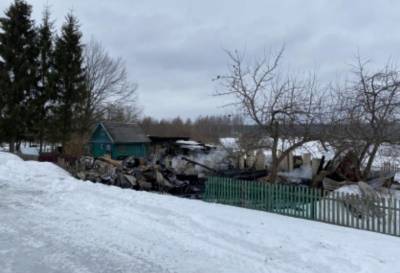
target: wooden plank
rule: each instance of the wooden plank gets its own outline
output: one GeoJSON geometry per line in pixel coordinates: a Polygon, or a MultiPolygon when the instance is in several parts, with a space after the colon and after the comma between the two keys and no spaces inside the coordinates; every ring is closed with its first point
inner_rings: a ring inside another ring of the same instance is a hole
{"type": "Polygon", "coordinates": [[[275,184],[272,184],[269,188],[269,196],[270,200],[269,205],[270,210],[269,211],[273,212],[273,207],[275,203],[275,184]]]}
{"type": "Polygon", "coordinates": [[[302,217],[302,189],[301,187],[297,187],[297,198],[296,202],[297,212],[298,217],[302,217]]]}
{"type": "MultiPolygon", "coordinates": [[[[351,213],[348,206],[346,204],[345,208],[346,212],[346,226],[350,227],[350,221],[351,213]]],[[[345,193],[345,200],[349,200],[350,199],[350,195],[347,193],[345,193]]]]}
{"type": "Polygon", "coordinates": [[[215,188],[216,195],[219,201],[222,199],[221,192],[221,180],[220,177],[217,181],[216,179],[215,188]]]}
{"type": "Polygon", "coordinates": [[[330,192],[330,194],[327,201],[328,201],[328,222],[331,222],[332,219],[331,218],[332,211],[331,204],[331,199],[334,193],[333,191],[331,194],[330,192]]]}
{"type": "Polygon", "coordinates": [[[381,204],[381,208],[380,206],[379,211],[383,211],[383,216],[382,229],[383,233],[388,233],[387,228],[387,214],[388,210],[387,212],[386,199],[384,198],[380,198],[381,204]]]}
{"type": "Polygon", "coordinates": [[[275,207],[278,213],[280,213],[281,200],[280,185],[278,184],[276,184],[275,194],[276,196],[276,202],[275,207]]]}
{"type": "Polygon", "coordinates": [[[291,186],[290,189],[290,198],[291,208],[291,212],[294,217],[296,217],[297,213],[296,208],[296,202],[295,189],[298,187],[294,186],[291,186]]]}
{"type": "Polygon", "coordinates": [[[245,201],[246,207],[250,208],[251,194],[248,181],[243,181],[243,182],[245,186],[245,201]]]}
{"type": "Polygon", "coordinates": [[[212,196],[213,200],[215,200],[215,203],[218,199],[216,186],[216,178],[213,177],[210,184],[210,193],[212,196]]]}
{"type": "Polygon", "coordinates": [[[340,224],[340,201],[339,203],[340,197],[340,193],[338,192],[336,192],[335,204],[336,208],[336,219],[335,224],[336,222],[339,226],[340,224]]]}
{"type": "Polygon", "coordinates": [[[267,194],[266,196],[267,185],[264,181],[263,183],[262,188],[262,199],[263,205],[262,209],[265,211],[266,211],[267,203],[267,194]]]}
{"type": "Polygon", "coordinates": [[[210,193],[212,194],[212,198],[215,200],[218,200],[219,199],[217,193],[217,187],[216,178],[212,178],[211,184],[210,187],[210,193]]]}
{"type": "Polygon", "coordinates": [[[218,184],[219,188],[218,186],[218,194],[222,204],[223,202],[224,204],[224,191],[223,193],[224,187],[224,178],[220,178],[222,179],[219,179],[218,184]]]}
{"type": "MultiPolygon", "coordinates": [[[[371,230],[371,204],[368,204],[366,211],[367,219],[366,227],[364,228],[367,230],[371,230]]],[[[373,217],[372,220],[374,220],[373,217]]]]}
{"type": "Polygon", "coordinates": [[[241,199],[242,193],[242,185],[241,181],[238,181],[236,185],[237,186],[235,198],[236,200],[236,204],[241,205],[242,203],[241,199]]]}
{"type": "Polygon", "coordinates": [[[279,184],[277,184],[277,193],[278,199],[277,197],[278,201],[278,209],[281,214],[282,208],[282,193],[281,188],[283,187],[279,184]]]}
{"type": "Polygon", "coordinates": [[[400,236],[400,200],[399,200],[395,202],[396,204],[395,206],[396,210],[396,219],[395,217],[394,222],[396,229],[396,235],[399,236],[400,236]],[[396,207],[397,204],[397,208],[396,207]]]}
{"type": "Polygon", "coordinates": [[[322,213],[323,217],[323,221],[326,222],[326,192],[324,191],[323,190],[324,196],[322,199],[322,205],[323,215],[322,213]]]}
{"type": "Polygon", "coordinates": [[[344,201],[344,194],[342,191],[340,194],[340,200],[339,198],[338,202],[340,206],[340,217],[339,221],[340,225],[345,226],[344,220],[345,218],[345,214],[344,205],[342,201],[343,199],[344,201]]]}
{"type": "Polygon", "coordinates": [[[372,231],[377,231],[377,222],[376,224],[377,219],[376,216],[373,215],[371,218],[372,222],[372,231]]]}
{"type": "Polygon", "coordinates": [[[218,177],[218,181],[216,178],[214,186],[215,195],[218,200],[219,203],[221,198],[221,197],[219,193],[220,184],[220,180],[218,177]]]}
{"type": "Polygon", "coordinates": [[[232,187],[231,187],[233,183],[235,183],[234,181],[230,180],[229,180],[226,178],[225,180],[227,201],[227,204],[231,205],[232,203],[231,193],[232,187]]]}
{"type": "MultiPolygon", "coordinates": [[[[357,229],[360,229],[360,215],[357,215],[356,221],[356,225],[357,229]]],[[[359,205],[361,202],[361,197],[358,195],[356,195],[356,201],[359,205]]]]}
{"type": "Polygon", "coordinates": [[[305,189],[302,187],[300,187],[300,201],[301,213],[301,217],[304,218],[306,216],[304,203],[306,202],[305,197],[305,189]]]}
{"type": "Polygon", "coordinates": [[[394,235],[393,232],[393,218],[394,214],[393,205],[394,207],[393,201],[393,197],[390,197],[387,201],[387,209],[389,216],[388,214],[387,224],[387,228],[390,235],[394,235]]]}
{"type": "MultiPolygon", "coordinates": [[[[350,217],[351,215],[351,220],[350,227],[355,228],[355,216],[353,212],[352,213],[352,209],[353,208],[349,207],[350,217]]],[[[349,204],[352,204],[355,200],[355,196],[354,194],[350,194],[349,204]]]]}
{"type": "Polygon", "coordinates": [[[313,188],[311,188],[311,199],[310,210],[311,218],[312,220],[316,220],[317,219],[316,212],[316,205],[317,197],[316,193],[317,194],[315,189],[313,188]]]}
{"type": "Polygon", "coordinates": [[[235,199],[235,192],[237,188],[237,182],[236,180],[228,179],[228,184],[229,200],[230,200],[229,203],[230,205],[234,205],[236,204],[235,199]]]}
{"type": "Polygon", "coordinates": [[[397,230],[400,223],[398,225],[397,220],[397,216],[398,212],[397,207],[397,200],[395,199],[393,203],[393,207],[394,213],[393,219],[394,235],[400,236],[400,234],[397,230]]]}
{"type": "MultiPolygon", "coordinates": [[[[377,226],[377,230],[375,231],[380,232],[381,232],[381,228],[382,228],[380,219],[377,217],[376,216],[377,226]]],[[[379,199],[377,198],[375,203],[378,203],[379,199]]]]}
{"type": "Polygon", "coordinates": [[[226,203],[225,190],[225,179],[227,178],[223,178],[221,182],[221,195],[222,203],[224,204],[226,203]]]}
{"type": "Polygon", "coordinates": [[[310,219],[311,215],[310,214],[310,196],[311,192],[309,188],[304,187],[304,209],[305,217],[306,219],[310,219]]]}
{"type": "Polygon", "coordinates": [[[260,208],[261,210],[265,210],[265,202],[264,193],[265,187],[264,183],[260,182],[259,183],[260,197],[259,201],[260,199],[260,208]]]}
{"type": "Polygon", "coordinates": [[[255,195],[256,191],[254,185],[254,183],[249,181],[248,184],[249,184],[250,192],[250,200],[251,208],[255,208],[256,206],[256,193],[255,195]]]}
{"type": "Polygon", "coordinates": [[[232,181],[227,178],[225,178],[225,182],[226,198],[226,202],[227,204],[231,204],[232,200],[231,201],[230,191],[231,187],[230,182],[232,181]]]}
{"type": "Polygon", "coordinates": [[[306,206],[305,207],[306,201],[306,191],[304,187],[302,187],[300,188],[301,192],[301,210],[302,214],[301,215],[302,218],[306,218],[307,217],[306,206]]]}
{"type": "Polygon", "coordinates": [[[221,182],[221,194],[223,203],[226,204],[226,178],[223,178],[221,182]]]}
{"type": "Polygon", "coordinates": [[[290,200],[289,191],[290,191],[289,186],[284,185],[283,187],[284,189],[284,198],[285,210],[285,214],[290,215],[291,213],[291,208],[290,210],[291,204],[290,200]]]}
{"type": "Polygon", "coordinates": [[[322,197],[322,193],[321,195],[322,191],[320,190],[318,190],[318,197],[317,208],[318,218],[317,218],[320,222],[322,218],[321,215],[322,217],[321,205],[322,197]]]}
{"type": "Polygon", "coordinates": [[[290,215],[290,208],[289,191],[289,187],[287,185],[283,185],[284,203],[284,212],[286,215],[290,215]]]}

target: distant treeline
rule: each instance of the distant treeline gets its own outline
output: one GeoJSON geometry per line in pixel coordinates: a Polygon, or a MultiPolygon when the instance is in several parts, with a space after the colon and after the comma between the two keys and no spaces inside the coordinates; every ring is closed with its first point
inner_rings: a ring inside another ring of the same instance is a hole
{"type": "Polygon", "coordinates": [[[237,115],[232,116],[228,115],[222,116],[205,116],[194,119],[189,119],[183,120],[179,117],[169,120],[163,119],[159,120],[149,117],[143,118],[140,122],[142,127],[148,135],[169,136],[173,137],[180,136],[185,136],[200,141],[208,143],[217,143],[220,137],[233,137],[238,135],[243,129],[245,127],[244,122],[242,117],[237,115]]]}

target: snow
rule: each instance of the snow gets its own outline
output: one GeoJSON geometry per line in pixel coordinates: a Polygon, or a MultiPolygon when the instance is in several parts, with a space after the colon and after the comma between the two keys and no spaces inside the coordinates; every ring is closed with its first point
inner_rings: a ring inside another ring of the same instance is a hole
{"type": "Polygon", "coordinates": [[[294,154],[298,155],[302,155],[307,153],[311,153],[312,158],[321,158],[325,155],[325,160],[332,160],[335,154],[333,148],[329,146],[328,146],[326,151],[319,141],[311,141],[304,144],[300,147],[295,150],[294,154]]]}
{"type": "Polygon", "coordinates": [[[0,145],[0,150],[1,152],[5,152],[9,151],[9,147],[5,145],[1,144],[0,145]]]}
{"type": "Polygon", "coordinates": [[[38,147],[34,147],[21,145],[21,153],[25,155],[33,155],[38,156],[39,154],[39,149],[38,147]]]}
{"type": "Polygon", "coordinates": [[[389,163],[391,168],[393,168],[393,170],[399,170],[400,164],[400,147],[399,145],[395,145],[383,144],[378,150],[373,163],[373,169],[378,170],[380,170],[384,164],[388,164],[389,163]]]}
{"type": "MultiPolygon", "coordinates": [[[[400,201],[400,191],[398,190],[385,188],[381,188],[376,192],[378,193],[380,197],[388,199],[393,198],[400,201]]],[[[353,185],[349,185],[343,186],[336,190],[336,192],[346,194],[361,195],[361,191],[359,185],[357,184],[351,184],[353,185]]]]}
{"type": "Polygon", "coordinates": [[[180,140],[176,141],[177,144],[188,145],[199,145],[201,144],[197,142],[192,140],[186,140],[188,141],[184,140],[180,140]]]}
{"type": "Polygon", "coordinates": [[[237,138],[229,137],[225,137],[227,138],[220,138],[219,141],[223,147],[228,148],[226,149],[238,150],[239,148],[239,146],[237,138]]]}
{"type": "MultiPolygon", "coordinates": [[[[326,160],[331,160],[334,156],[334,152],[332,148],[328,146],[326,151],[319,141],[311,141],[304,144],[300,147],[294,150],[293,154],[298,155],[302,155],[307,153],[311,153],[312,158],[322,158],[324,155],[326,160]]],[[[237,138],[228,137],[226,138],[220,138],[219,140],[222,146],[226,148],[236,150],[240,149],[237,138]]],[[[289,143],[288,141],[279,140],[278,147],[281,148],[283,147],[286,148],[288,147],[289,143]]],[[[268,149],[264,149],[264,152],[267,157],[271,157],[271,151],[268,149]]]]}
{"type": "Polygon", "coordinates": [[[142,192],[79,181],[69,176],[66,172],[52,164],[21,160],[13,155],[0,152],[0,267],[2,273],[97,272],[142,272],[178,272],[186,273],[197,272],[230,273],[257,272],[286,273],[383,272],[400,273],[400,261],[397,256],[400,251],[400,238],[346,228],[256,211],[150,193],[142,192]]]}
{"type": "MultiPolygon", "coordinates": [[[[20,146],[20,150],[21,154],[26,155],[34,156],[38,156],[39,154],[39,146],[38,144],[32,145],[30,143],[26,142],[22,142],[20,146]]],[[[7,144],[2,143],[1,145],[0,143],[0,151],[6,152],[9,151],[9,145],[7,144]]],[[[52,148],[50,145],[43,145],[43,151],[48,152],[50,152],[52,148]]]]}

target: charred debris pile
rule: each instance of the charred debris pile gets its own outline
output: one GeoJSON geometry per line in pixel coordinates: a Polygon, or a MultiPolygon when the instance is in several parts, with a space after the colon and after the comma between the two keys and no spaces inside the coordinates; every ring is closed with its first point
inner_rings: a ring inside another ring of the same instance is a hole
{"type": "Polygon", "coordinates": [[[204,184],[205,178],[197,175],[190,175],[178,174],[172,169],[168,168],[164,165],[159,163],[155,163],[149,160],[140,158],[129,157],[121,161],[112,159],[106,156],[95,159],[91,157],[84,157],[79,160],[78,168],[76,170],[76,176],[83,180],[88,180],[93,182],[116,186],[123,188],[129,188],[137,190],[154,191],[162,192],[181,196],[185,197],[198,198],[204,190],[204,184]]]}
{"type": "MultiPolygon", "coordinates": [[[[243,156],[231,153],[222,147],[204,144],[187,139],[177,138],[161,138],[153,137],[149,155],[145,158],[128,157],[121,160],[115,160],[107,156],[95,158],[87,156],[80,158],[69,170],[78,178],[84,180],[138,190],[154,191],[192,198],[200,198],[204,190],[207,176],[219,176],[245,180],[268,181],[268,153],[264,151],[256,151],[251,155],[243,156]]],[[[310,153],[304,153],[300,155],[290,155],[282,161],[277,183],[304,186],[310,186],[330,191],[335,190],[343,186],[355,184],[359,182],[351,155],[346,156],[340,159],[328,160],[324,158],[312,158],[310,153]]],[[[374,172],[367,181],[363,181],[374,189],[389,188],[394,181],[394,172],[390,170],[374,172]]]]}
{"type": "Polygon", "coordinates": [[[265,170],[247,170],[236,168],[231,162],[225,150],[220,147],[205,144],[185,138],[176,138],[152,137],[152,143],[149,155],[144,158],[128,157],[121,160],[115,160],[108,156],[104,156],[96,158],[86,156],[79,159],[72,167],[68,168],[71,173],[79,179],[84,180],[138,190],[161,192],[189,198],[199,198],[204,191],[206,178],[209,175],[223,176],[240,179],[254,180],[267,176],[268,172],[265,170]]]}

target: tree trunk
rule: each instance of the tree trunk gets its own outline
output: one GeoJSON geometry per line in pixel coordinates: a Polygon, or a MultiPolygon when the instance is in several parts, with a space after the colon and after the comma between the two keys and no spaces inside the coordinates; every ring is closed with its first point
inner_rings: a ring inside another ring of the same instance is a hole
{"type": "Polygon", "coordinates": [[[44,135],[43,130],[44,132],[43,119],[40,123],[39,134],[39,153],[40,155],[43,151],[43,141],[44,135]]]}
{"type": "Polygon", "coordinates": [[[278,151],[278,143],[279,139],[278,138],[274,138],[273,140],[272,151],[272,162],[270,170],[269,179],[270,182],[272,183],[276,183],[279,165],[277,153],[278,151]]]}
{"type": "Polygon", "coordinates": [[[373,149],[370,155],[365,169],[364,170],[362,177],[363,180],[367,179],[370,173],[372,165],[379,147],[379,145],[375,144],[373,149]]]}
{"type": "Polygon", "coordinates": [[[43,138],[42,134],[40,134],[39,139],[39,153],[40,155],[43,151],[43,138]]]}
{"type": "Polygon", "coordinates": [[[15,151],[15,140],[11,139],[9,142],[9,151],[10,153],[14,153],[15,151]]]}
{"type": "Polygon", "coordinates": [[[356,171],[357,169],[357,174],[356,174],[359,179],[360,180],[361,180],[363,176],[362,169],[362,163],[370,148],[372,144],[370,143],[366,143],[358,158],[357,162],[356,171]]]}
{"type": "Polygon", "coordinates": [[[369,148],[371,145],[370,143],[366,143],[366,144],[363,149],[361,153],[360,154],[359,158],[359,162],[362,162],[369,149],[369,148]]]}

